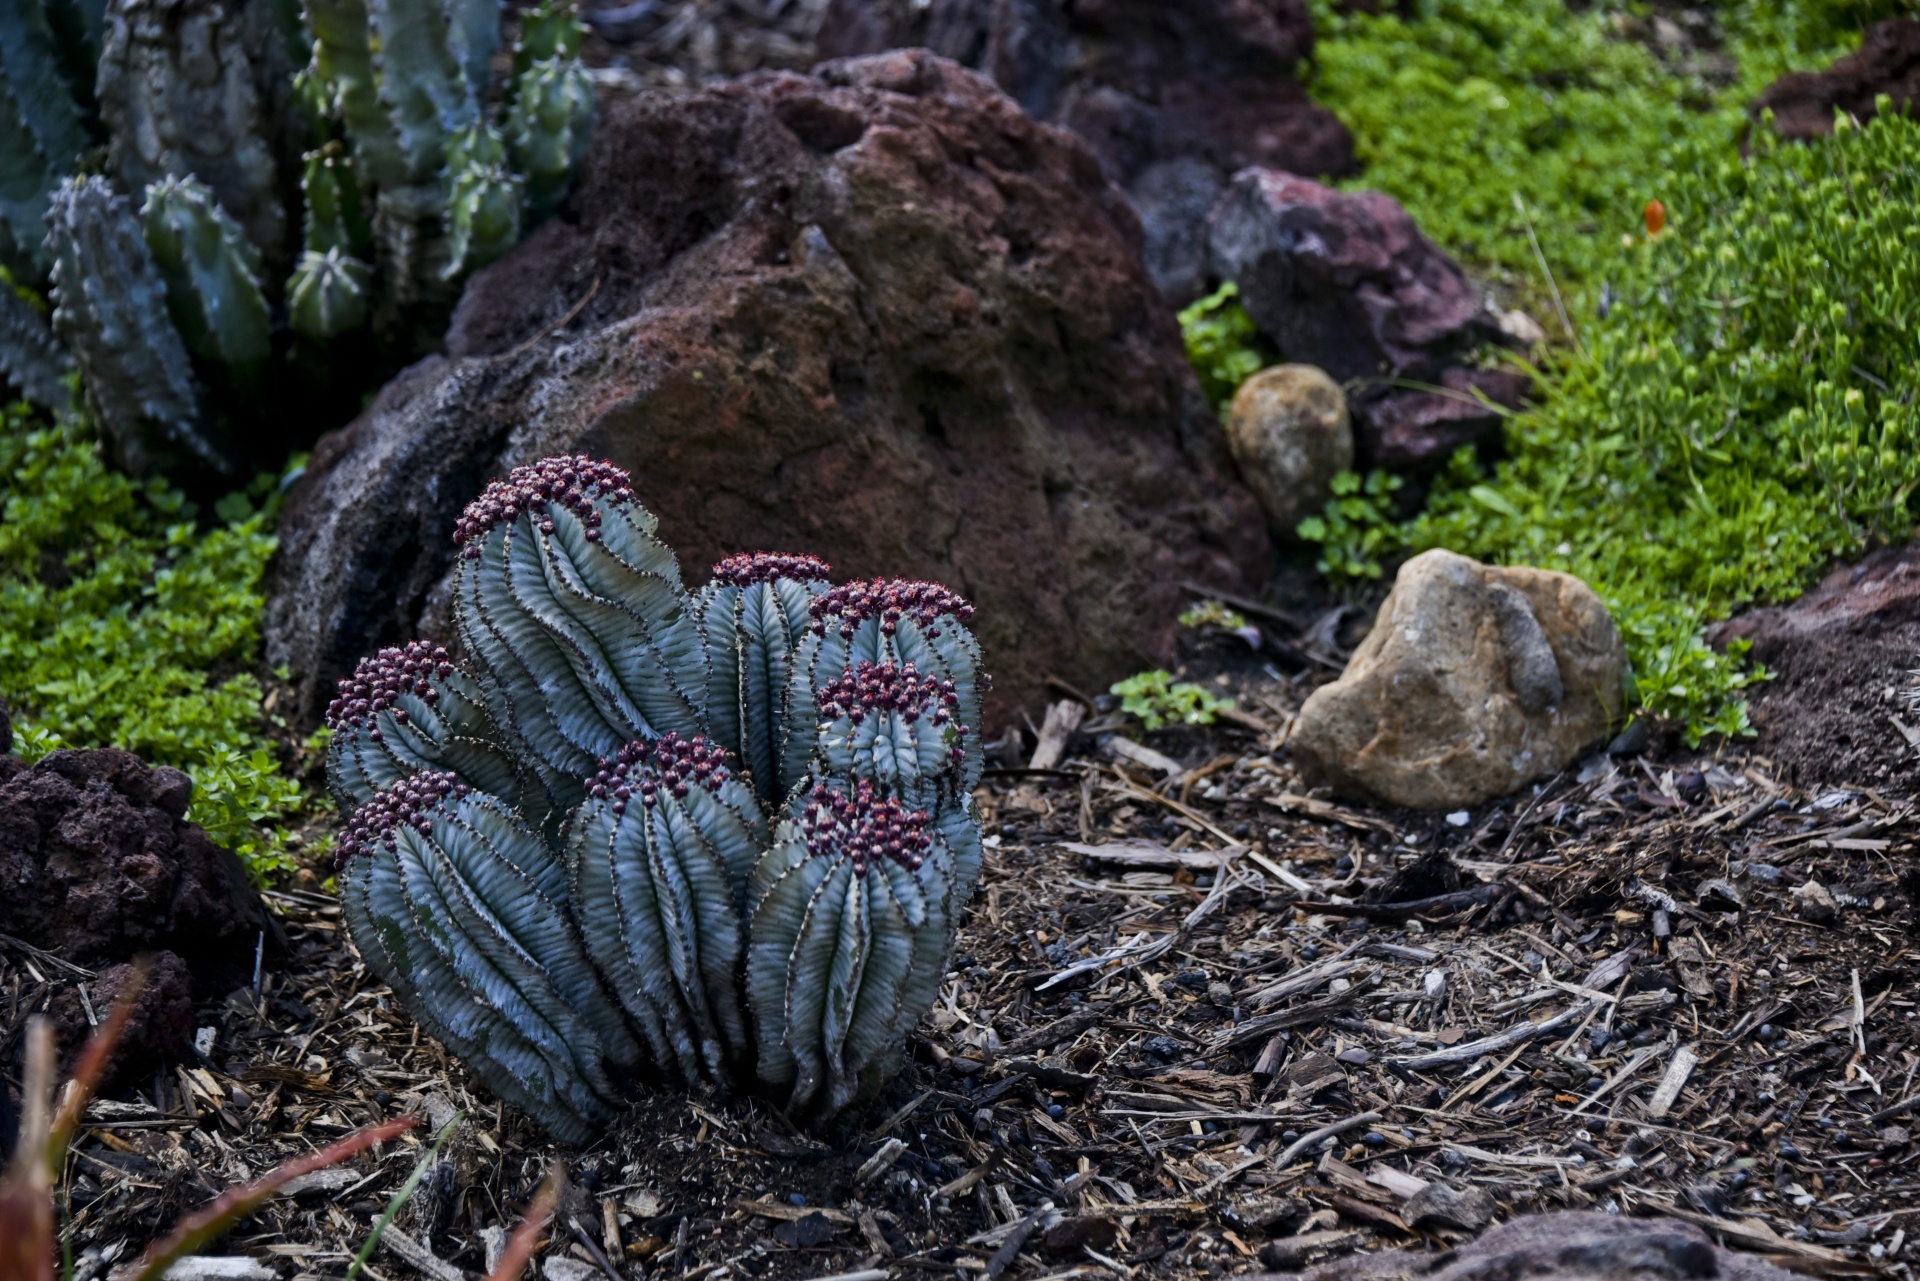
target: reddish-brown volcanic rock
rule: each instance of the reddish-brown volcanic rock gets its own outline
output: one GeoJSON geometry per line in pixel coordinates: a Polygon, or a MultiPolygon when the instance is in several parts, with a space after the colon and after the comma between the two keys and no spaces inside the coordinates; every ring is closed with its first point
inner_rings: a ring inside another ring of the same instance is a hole
{"type": "Polygon", "coordinates": [[[611,110],[599,126],[572,209],[469,283],[443,358],[414,367],[351,426],[322,443],[285,513],[268,617],[269,659],[292,666],[309,721],[359,656],[434,624],[455,516],[489,476],[550,453],[585,451],[626,467],[694,584],[726,553],[769,547],[822,554],[840,575],[938,578],[971,597],[994,683],[989,722],[1039,698],[1050,674],[1096,686],[1167,657],[1184,579],[1253,586],[1269,564],[1263,518],[1226,457],[1220,431],[1187,364],[1174,318],[1141,266],[1139,223],[1080,140],[1030,119],[984,78],[921,50],[825,65],[812,77],[769,73],[686,96],[642,95],[611,110]]]}
{"type": "Polygon", "coordinates": [[[926,4],[887,0],[832,0],[818,37],[823,57],[922,45],[988,74],[1033,116],[1066,126],[1089,141],[1109,176],[1126,191],[1145,225],[1147,266],[1170,299],[1183,304],[1201,291],[1207,272],[1201,224],[1231,174],[1249,165],[1313,175],[1343,176],[1356,169],[1350,132],[1332,113],[1315,104],[1295,77],[1296,64],[1311,53],[1315,33],[1305,0],[1074,0],[933,0],[926,4]]]}
{"type": "Polygon", "coordinates": [[[1888,19],[1870,27],[1859,50],[1840,59],[1824,71],[1791,73],[1772,83],[1756,101],[1751,111],[1757,120],[1763,111],[1773,111],[1775,129],[1785,137],[1802,140],[1831,133],[1836,111],[1843,111],[1863,121],[1877,113],[1876,96],[1887,94],[1897,110],[1909,110],[1920,90],[1920,19],[1888,19]]]}
{"type": "Polygon", "coordinates": [[[0,930],[83,966],[95,967],[126,961],[137,953],[161,948],[176,953],[192,968],[205,996],[250,973],[260,933],[277,948],[282,933],[249,885],[240,861],[183,818],[192,793],[187,775],[166,767],[150,768],[131,752],[56,751],[30,767],[15,757],[0,757],[0,930]]]}
{"type": "MultiPolygon", "coordinates": [[[[185,1059],[191,1054],[194,1028],[193,978],[185,962],[173,952],[163,950],[142,955],[139,962],[146,970],[115,1051],[100,1082],[105,1091],[141,1076],[158,1062],[185,1059]]],[[[65,1073],[95,1030],[75,986],[60,986],[48,1007],[65,1073]]],[[[113,1005],[127,992],[136,974],[136,963],[122,963],[107,968],[87,985],[94,1019],[105,1020],[113,1005]]]]}
{"type": "Polygon", "coordinates": [[[1774,672],[1774,679],[1753,689],[1752,718],[1759,735],[1758,748],[1803,784],[1866,785],[1906,795],[1920,790],[1920,753],[1899,726],[1920,727],[1920,612],[1920,544],[1877,550],[1855,565],[1838,568],[1793,604],[1752,610],[1714,628],[1710,637],[1718,646],[1742,637],[1753,642],[1753,657],[1774,672]]]}

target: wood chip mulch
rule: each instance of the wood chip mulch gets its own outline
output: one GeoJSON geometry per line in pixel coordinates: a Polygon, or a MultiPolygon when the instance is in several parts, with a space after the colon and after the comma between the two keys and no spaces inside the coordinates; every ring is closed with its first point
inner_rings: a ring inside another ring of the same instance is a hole
{"type": "MultiPolygon", "coordinates": [[[[1284,759],[1284,733],[1306,689],[1270,669],[1230,677],[1238,707],[1214,727],[1122,741],[1117,717],[1050,719],[1041,768],[993,771],[979,795],[993,850],[945,991],[916,1039],[912,1065],[875,1108],[822,1140],[800,1134],[756,1100],[653,1096],[589,1151],[559,1149],[475,1084],[360,966],[327,894],[274,893],[295,948],[286,967],[201,1013],[203,1059],[95,1108],[63,1179],[79,1281],[99,1281],[172,1219],[223,1189],[366,1123],[410,1110],[428,1118],[422,1133],[281,1196],[218,1247],[285,1281],[341,1276],[433,1133],[461,1124],[365,1271],[375,1281],[477,1279],[551,1160],[566,1163],[573,1189],[540,1265],[551,1281],[836,1278],[1188,1278],[1304,1265],[1359,1249],[1456,1242],[1487,1222],[1568,1206],[1676,1216],[1805,1273],[1911,1277],[1920,1255],[1920,911],[1914,799],[1865,789],[1792,790],[1740,749],[1661,762],[1599,757],[1510,800],[1451,817],[1360,810],[1306,792],[1284,759]]],[[[12,1056],[25,1019],[73,975],[4,948],[0,1053],[12,1056]]]]}

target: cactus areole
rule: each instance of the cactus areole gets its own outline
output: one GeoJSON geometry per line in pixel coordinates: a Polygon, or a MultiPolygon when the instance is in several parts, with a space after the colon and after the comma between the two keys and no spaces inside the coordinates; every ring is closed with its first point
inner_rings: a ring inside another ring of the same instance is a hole
{"type": "Polygon", "coordinates": [[[691,594],[624,471],[584,457],[553,457],[516,470],[470,505],[458,523],[454,615],[464,657],[422,641],[365,658],[329,708],[329,778],[347,822],[338,857],[345,918],[361,955],[418,1018],[498,1093],[571,1142],[589,1141],[639,1084],[758,1091],[815,1126],[874,1097],[898,1068],[909,1032],[935,999],[983,853],[970,793],[978,780],[981,673],[966,600],[934,583],[877,580],[832,586],[828,565],[808,555],[757,553],[729,557],[691,594]]]}

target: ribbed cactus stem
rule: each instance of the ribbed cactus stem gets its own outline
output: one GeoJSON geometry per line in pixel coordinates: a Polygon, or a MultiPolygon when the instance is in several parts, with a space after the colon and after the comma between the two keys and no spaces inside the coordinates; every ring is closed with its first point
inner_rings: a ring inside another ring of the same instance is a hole
{"type": "Polygon", "coordinates": [[[895,800],[878,798],[863,780],[848,791],[820,786],[756,868],[747,962],[747,987],[759,1037],[759,1075],[770,1085],[791,1087],[789,1109],[801,1115],[833,1115],[857,1099],[896,1046],[914,979],[915,937],[938,917],[943,932],[946,885],[939,875],[921,875],[933,843],[926,812],[908,810],[895,800]]]}
{"type": "Polygon", "coordinates": [[[546,806],[537,786],[500,744],[499,727],[485,705],[485,694],[476,681],[453,663],[445,648],[417,641],[401,647],[389,647],[360,662],[351,676],[342,680],[324,719],[329,731],[328,772],[341,811],[349,813],[385,790],[420,772],[449,772],[464,784],[507,800],[538,826],[546,806]]]}
{"type": "Polygon", "coordinates": [[[190,460],[226,476],[238,471],[222,441],[210,432],[201,417],[200,392],[184,344],[168,314],[166,291],[129,202],[98,178],[69,180],[55,193],[49,215],[48,248],[53,259],[54,330],[74,353],[97,424],[121,466],[139,475],[167,471],[190,460]]]}
{"type": "Polygon", "coordinates": [[[637,1063],[640,1048],[603,992],[568,918],[569,884],[563,868],[546,844],[495,799],[469,789],[450,773],[426,773],[398,783],[355,812],[340,845],[340,875],[347,918],[371,968],[408,997],[415,1015],[454,1045],[475,1048],[467,1061],[497,1090],[525,1106],[557,1133],[583,1139],[609,1118],[619,1099],[607,1067],[637,1063]]]}
{"type": "Polygon", "coordinates": [[[0,214],[17,249],[28,259],[44,266],[42,243],[49,201],[63,174],[67,173],[90,143],[72,94],[60,74],[56,40],[42,0],[15,0],[0,6],[0,174],[0,214]]]}
{"type": "MultiPolygon", "coordinates": [[[[811,601],[829,588],[830,566],[813,556],[760,552],[729,557],[714,566],[711,579],[695,601],[693,623],[700,633],[707,666],[706,710],[712,735],[737,753],[763,802],[773,807],[783,802],[801,777],[784,769],[788,724],[794,718],[787,705],[796,650],[811,625],[811,601]]],[[[815,718],[814,709],[805,705],[797,711],[802,730],[810,732],[815,718]]]]}
{"type": "Polygon", "coordinates": [[[305,251],[322,255],[336,249],[349,256],[360,254],[370,242],[370,228],[351,159],[337,140],[305,155],[302,183],[306,211],[303,234],[305,251]]]}
{"type": "Polygon", "coordinates": [[[820,757],[829,774],[870,779],[887,792],[917,804],[932,805],[944,795],[955,791],[966,760],[967,727],[956,718],[959,698],[952,680],[921,676],[914,664],[875,663],[864,660],[821,689],[816,696],[821,725],[819,745],[820,757]]]}
{"type": "Polygon", "coordinates": [[[599,905],[580,922],[589,952],[637,1023],[648,1032],[659,1068],[691,1082],[729,1083],[729,1066],[751,1052],[751,1040],[737,987],[744,932],[742,917],[748,876],[767,839],[766,824],[751,790],[730,774],[724,750],[704,739],[669,736],[627,744],[588,781],[588,797],[571,821],[565,837],[578,901],[599,905]]]}
{"type": "Polygon", "coordinates": [[[531,757],[557,772],[584,777],[631,739],[675,732],[691,736],[705,728],[695,702],[705,683],[697,637],[681,621],[688,605],[673,553],[653,535],[657,520],[635,501],[626,474],[602,462],[558,457],[516,469],[467,508],[455,530],[461,553],[455,574],[456,618],[464,642],[500,688],[506,720],[531,757]]]}
{"type": "Polygon", "coordinates": [[[409,182],[424,184],[442,173],[449,137],[471,125],[479,116],[476,96],[453,42],[453,34],[444,0],[368,0],[367,8],[379,98],[388,115],[409,182]]]}
{"type": "Polygon", "coordinates": [[[323,253],[306,252],[288,286],[289,319],[293,330],[313,340],[326,340],[359,328],[366,322],[372,269],[336,248],[323,253]]]}
{"type": "Polygon", "coordinates": [[[48,315],[22,295],[20,288],[0,279],[0,374],[26,399],[46,409],[65,410],[69,401],[67,378],[74,368],[72,354],[54,338],[48,315]]]}
{"type": "Polygon", "coordinates": [[[568,59],[577,57],[584,42],[585,29],[579,19],[576,5],[569,0],[543,0],[522,12],[519,36],[514,49],[514,71],[516,75],[526,72],[535,62],[553,59],[568,59]]]}
{"type": "Polygon", "coordinates": [[[237,223],[217,204],[209,187],[191,178],[166,178],[149,186],[142,211],[146,241],[166,286],[169,310],[192,354],[239,368],[259,365],[270,353],[271,317],[259,283],[260,257],[237,223]]]}
{"type": "Polygon", "coordinates": [[[574,171],[585,152],[590,136],[595,110],[592,83],[580,61],[570,57],[556,57],[533,62],[517,81],[506,130],[515,165],[526,176],[529,203],[536,219],[551,213],[566,195],[574,171]]]}
{"type": "Polygon", "coordinates": [[[476,97],[483,96],[489,83],[492,59],[499,46],[501,7],[499,0],[446,0],[450,21],[452,42],[459,62],[476,97]]]}
{"type": "Polygon", "coordinates": [[[449,216],[449,253],[443,273],[448,279],[496,260],[519,240],[526,182],[506,168],[504,142],[492,127],[477,122],[450,140],[447,163],[452,179],[449,216]]]}
{"type": "Polygon", "coordinates": [[[357,163],[375,187],[403,184],[408,178],[405,160],[393,125],[382,102],[374,64],[370,19],[366,0],[305,0],[305,18],[314,39],[314,66],[321,78],[331,87],[333,99],[347,129],[357,163]]]}

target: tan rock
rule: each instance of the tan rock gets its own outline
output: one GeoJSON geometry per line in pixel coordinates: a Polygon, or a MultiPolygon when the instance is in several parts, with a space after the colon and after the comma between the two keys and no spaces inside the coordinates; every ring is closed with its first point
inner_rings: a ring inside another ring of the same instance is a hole
{"type": "Polygon", "coordinates": [[[1320,513],[1330,498],[1333,477],[1354,464],[1354,440],[1345,396],[1339,384],[1317,366],[1286,364],[1265,369],[1243,382],[1232,403],[1227,428],[1229,447],[1247,484],[1259,500],[1275,533],[1290,538],[1300,521],[1320,513]]]}
{"type": "Polygon", "coordinates": [[[1498,797],[1565,767],[1602,738],[1625,711],[1629,663],[1618,631],[1605,606],[1588,586],[1571,575],[1525,567],[1491,567],[1441,549],[1420,554],[1403,566],[1371,632],[1355,652],[1342,678],[1316,691],[1303,706],[1291,740],[1293,757],[1306,779],[1359,799],[1419,809],[1455,809],[1498,797]]]}

